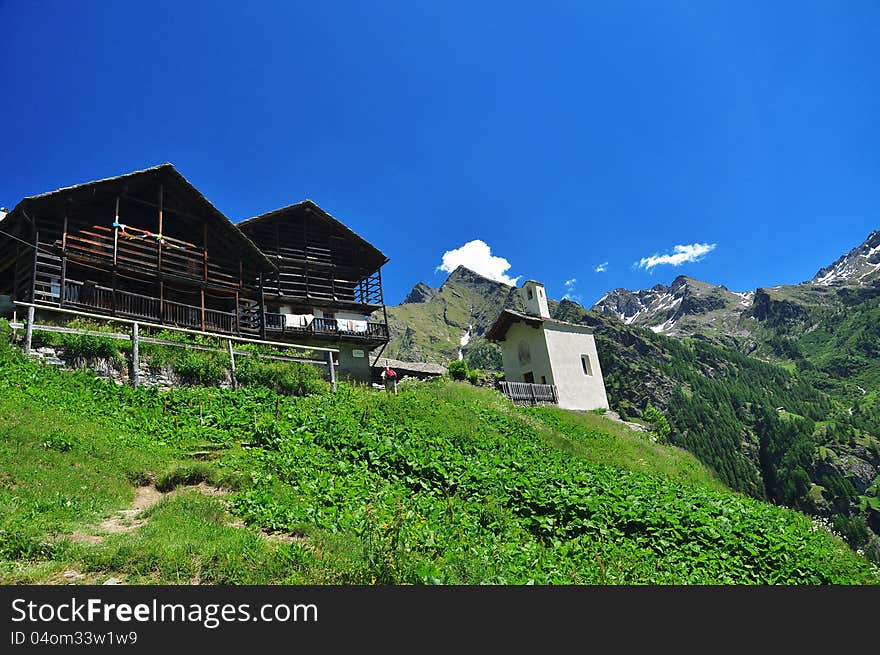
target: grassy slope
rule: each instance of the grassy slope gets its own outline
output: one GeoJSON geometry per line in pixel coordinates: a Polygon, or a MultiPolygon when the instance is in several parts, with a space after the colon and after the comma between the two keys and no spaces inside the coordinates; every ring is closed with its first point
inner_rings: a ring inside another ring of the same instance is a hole
{"type": "Polygon", "coordinates": [[[658,446],[601,417],[550,410],[519,411],[493,392],[442,381],[405,387],[398,398],[344,385],[337,395],[282,399],[267,390],[182,389],[166,393],[124,388],[30,364],[9,351],[0,353],[0,509],[0,582],[63,582],[66,568],[84,572],[86,583],[112,575],[136,583],[368,583],[372,582],[519,583],[801,583],[878,581],[865,561],[800,515],[730,493],[686,452],[658,446]],[[74,530],[95,532],[93,524],[129,503],[135,482],[194,463],[188,453],[213,449],[219,456],[206,468],[208,476],[237,488],[226,500],[249,527],[234,525],[223,500],[178,489],[149,511],[147,524],[131,533],[111,535],[99,543],[75,543],[63,538],[74,530]],[[296,536],[282,541],[265,538],[256,527],[296,536]]]}

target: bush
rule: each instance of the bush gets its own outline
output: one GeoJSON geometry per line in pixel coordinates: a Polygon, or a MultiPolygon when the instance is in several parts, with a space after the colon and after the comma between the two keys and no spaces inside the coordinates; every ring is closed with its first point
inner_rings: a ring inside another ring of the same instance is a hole
{"type": "Polygon", "coordinates": [[[322,371],[315,365],[298,362],[286,362],[266,360],[262,360],[256,357],[240,358],[237,373],[238,382],[242,384],[263,386],[272,389],[281,394],[302,396],[325,393],[329,390],[329,385],[324,379],[322,371]]]}
{"type": "Polygon", "coordinates": [[[497,383],[498,377],[500,374],[493,372],[476,369],[472,369],[468,371],[467,378],[470,383],[476,386],[481,386],[491,388],[495,388],[497,383]]]}
{"type": "Polygon", "coordinates": [[[643,415],[643,419],[648,423],[652,431],[658,438],[659,442],[666,442],[671,433],[671,427],[668,420],[665,415],[649,403],[647,406],[643,415]]]}
{"type": "Polygon", "coordinates": [[[468,377],[469,370],[466,362],[462,360],[457,360],[450,363],[448,367],[448,373],[452,379],[462,381],[468,377]]]}
{"type": "Polygon", "coordinates": [[[177,352],[170,363],[181,380],[189,384],[210,385],[217,383],[224,376],[224,368],[220,361],[220,354],[216,353],[179,348],[177,352]]]}

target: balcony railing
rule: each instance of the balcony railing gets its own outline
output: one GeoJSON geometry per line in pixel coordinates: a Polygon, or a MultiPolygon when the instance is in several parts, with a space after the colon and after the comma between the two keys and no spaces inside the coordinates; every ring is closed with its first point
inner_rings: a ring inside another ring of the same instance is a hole
{"type": "MultiPolygon", "coordinates": [[[[255,333],[259,331],[260,315],[255,306],[241,306],[238,313],[194,306],[121,290],[114,291],[110,288],[73,280],[65,280],[63,295],[63,304],[100,313],[138,319],[162,324],[228,334],[255,333]]],[[[363,321],[352,321],[315,317],[305,326],[287,326],[285,314],[265,313],[266,331],[275,334],[305,336],[335,336],[346,339],[356,339],[371,342],[380,342],[388,339],[388,329],[386,324],[363,321]]]]}
{"type": "Polygon", "coordinates": [[[555,385],[545,384],[537,384],[524,382],[500,381],[501,390],[509,399],[515,403],[525,403],[535,405],[542,403],[558,404],[558,393],[555,385]]]}
{"type": "Polygon", "coordinates": [[[64,290],[64,304],[130,318],[143,319],[158,323],[201,330],[231,334],[236,331],[236,313],[204,308],[204,324],[202,319],[203,311],[200,306],[193,306],[116,289],[115,295],[111,288],[88,284],[67,279],[64,290]]]}
{"type": "Polygon", "coordinates": [[[315,317],[306,325],[289,325],[284,314],[272,313],[266,313],[266,327],[267,331],[286,334],[298,334],[328,336],[337,336],[347,338],[354,338],[372,341],[388,340],[388,329],[386,324],[373,322],[315,317]]]}

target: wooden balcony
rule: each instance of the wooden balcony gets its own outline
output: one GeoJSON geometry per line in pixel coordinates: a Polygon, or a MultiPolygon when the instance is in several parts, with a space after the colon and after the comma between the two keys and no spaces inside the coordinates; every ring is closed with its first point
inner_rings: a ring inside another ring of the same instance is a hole
{"type": "MultiPolygon", "coordinates": [[[[258,335],[261,327],[259,310],[253,305],[240,304],[238,311],[223,311],[185,304],[117,289],[114,294],[113,288],[66,279],[63,291],[63,306],[71,308],[78,308],[88,312],[141,320],[148,322],[223,334],[246,335],[258,335]]],[[[286,326],[284,314],[266,313],[264,317],[267,333],[281,339],[325,338],[361,342],[366,345],[386,343],[389,337],[387,325],[381,323],[353,321],[348,329],[349,323],[335,319],[315,318],[305,327],[286,326]]],[[[59,304],[59,295],[56,288],[54,293],[50,292],[39,294],[36,300],[53,304],[59,304]]]]}
{"type": "Polygon", "coordinates": [[[64,306],[84,309],[92,312],[148,321],[160,324],[226,334],[240,334],[236,312],[227,312],[184,304],[120,290],[113,292],[111,288],[95,285],[88,285],[78,281],[66,280],[64,287],[64,306]]]}
{"type": "MultiPolygon", "coordinates": [[[[210,259],[204,249],[185,241],[170,239],[159,244],[155,239],[134,238],[121,232],[116,237],[116,264],[118,268],[147,273],[152,276],[163,275],[204,282],[217,287],[235,289],[240,288],[240,281],[237,275],[233,275],[230,270],[238,270],[238,263],[228,263],[225,267],[210,259]]],[[[68,258],[75,261],[88,261],[110,268],[114,261],[114,230],[105,226],[95,225],[66,235],[66,250],[68,258]]]]}
{"type": "Polygon", "coordinates": [[[313,318],[306,326],[287,326],[284,314],[266,313],[266,331],[272,333],[276,339],[278,335],[291,336],[298,336],[334,337],[344,340],[362,341],[369,343],[385,343],[390,339],[387,324],[364,321],[348,321],[317,317],[313,318]]]}

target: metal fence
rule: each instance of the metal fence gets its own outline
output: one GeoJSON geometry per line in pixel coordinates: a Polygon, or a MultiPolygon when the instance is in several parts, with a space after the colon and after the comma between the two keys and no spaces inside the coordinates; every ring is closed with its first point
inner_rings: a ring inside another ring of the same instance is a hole
{"type": "Polygon", "coordinates": [[[548,384],[537,384],[522,382],[514,382],[502,381],[500,384],[502,392],[514,403],[525,403],[535,405],[543,403],[554,404],[558,404],[558,396],[556,386],[548,384]]]}

